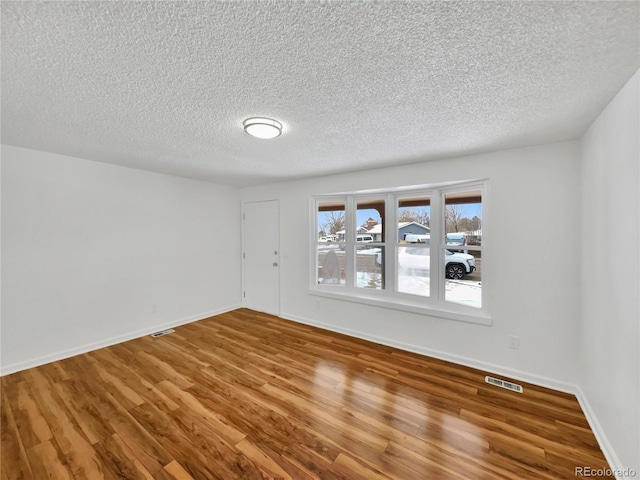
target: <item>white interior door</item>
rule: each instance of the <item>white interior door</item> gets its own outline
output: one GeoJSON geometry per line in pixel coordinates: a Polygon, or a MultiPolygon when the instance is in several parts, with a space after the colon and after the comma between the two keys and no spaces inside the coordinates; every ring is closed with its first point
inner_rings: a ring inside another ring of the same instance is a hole
{"type": "Polygon", "coordinates": [[[243,284],[244,288],[243,297],[243,305],[247,308],[279,316],[280,311],[279,284],[279,202],[275,201],[251,202],[244,204],[243,225],[243,284]]]}

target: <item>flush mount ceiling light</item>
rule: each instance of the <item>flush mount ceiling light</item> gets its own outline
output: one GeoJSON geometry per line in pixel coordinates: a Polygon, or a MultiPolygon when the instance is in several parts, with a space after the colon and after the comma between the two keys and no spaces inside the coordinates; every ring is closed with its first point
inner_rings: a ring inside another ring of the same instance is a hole
{"type": "Polygon", "coordinates": [[[282,124],[275,120],[263,117],[251,117],[243,121],[243,127],[246,133],[255,137],[263,139],[271,139],[280,136],[282,132],[282,124]]]}

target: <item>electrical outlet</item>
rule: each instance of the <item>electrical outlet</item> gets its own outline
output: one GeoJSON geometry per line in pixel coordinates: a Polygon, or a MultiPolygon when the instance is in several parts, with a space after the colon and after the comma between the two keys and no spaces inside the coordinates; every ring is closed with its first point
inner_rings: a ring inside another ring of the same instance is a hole
{"type": "Polygon", "coordinates": [[[316,300],[315,303],[315,308],[318,309],[319,309],[321,305],[320,300],[316,300]]]}
{"type": "Polygon", "coordinates": [[[509,348],[518,350],[520,345],[520,337],[512,335],[509,335],[509,348]]]}
{"type": "Polygon", "coordinates": [[[152,313],[156,313],[157,311],[157,306],[158,305],[154,304],[152,306],[152,313]]]}

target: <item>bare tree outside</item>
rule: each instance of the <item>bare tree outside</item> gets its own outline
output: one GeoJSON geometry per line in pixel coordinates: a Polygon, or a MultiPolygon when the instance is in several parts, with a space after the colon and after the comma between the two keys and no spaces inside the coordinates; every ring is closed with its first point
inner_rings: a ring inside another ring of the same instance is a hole
{"type": "Polygon", "coordinates": [[[401,222],[410,222],[415,221],[415,217],[416,213],[414,209],[408,209],[404,208],[406,209],[401,209],[398,214],[398,221],[401,222]]]}
{"type": "Polygon", "coordinates": [[[322,226],[322,230],[331,234],[336,234],[337,232],[345,229],[345,217],[344,212],[336,211],[331,211],[326,215],[325,220],[322,226]]]}
{"type": "Polygon", "coordinates": [[[415,222],[430,228],[430,220],[428,211],[424,209],[403,208],[399,211],[398,216],[398,222],[415,222]]]}
{"type": "Polygon", "coordinates": [[[463,209],[458,205],[447,205],[445,211],[445,223],[446,233],[451,233],[463,231],[465,230],[462,224],[463,214],[463,209]]]}
{"type": "Polygon", "coordinates": [[[430,227],[430,219],[429,214],[428,212],[423,210],[424,211],[419,211],[417,216],[416,217],[417,219],[416,222],[427,227],[430,227]]]}
{"type": "MultiPolygon", "coordinates": [[[[459,231],[472,232],[481,230],[481,221],[476,215],[472,218],[464,217],[460,219],[458,223],[459,231]]],[[[451,233],[450,231],[446,233],[451,233]]]]}
{"type": "Polygon", "coordinates": [[[471,222],[471,226],[470,230],[472,231],[476,231],[481,230],[482,226],[481,219],[477,216],[475,216],[471,219],[470,224],[471,222]]]}

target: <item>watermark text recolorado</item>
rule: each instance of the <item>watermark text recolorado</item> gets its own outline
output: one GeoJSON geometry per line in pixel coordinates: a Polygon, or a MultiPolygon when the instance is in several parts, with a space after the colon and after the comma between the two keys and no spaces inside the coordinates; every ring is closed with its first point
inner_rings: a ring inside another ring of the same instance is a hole
{"type": "Polygon", "coordinates": [[[597,477],[614,476],[617,478],[621,477],[624,478],[634,478],[637,476],[637,472],[633,469],[629,468],[621,469],[599,468],[594,468],[583,466],[585,467],[575,467],[575,477],[597,477]]]}

